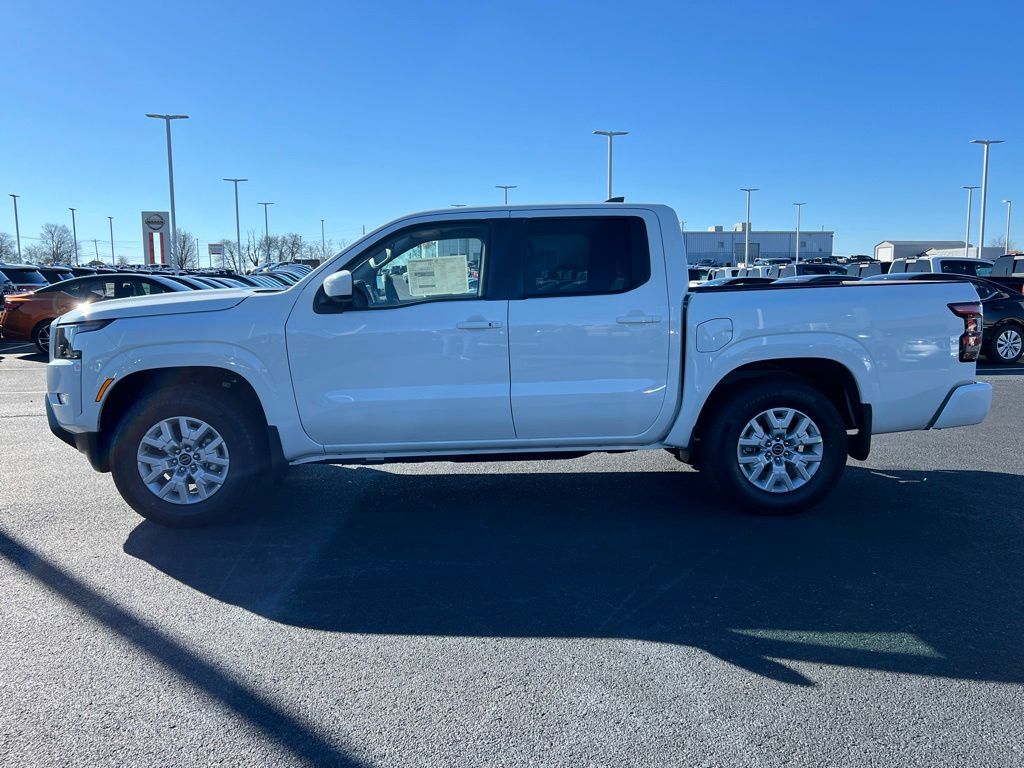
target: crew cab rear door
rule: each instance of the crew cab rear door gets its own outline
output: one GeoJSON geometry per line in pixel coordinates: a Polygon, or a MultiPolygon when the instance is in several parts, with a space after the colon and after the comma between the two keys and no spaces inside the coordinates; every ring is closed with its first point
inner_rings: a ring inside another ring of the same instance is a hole
{"type": "Polygon", "coordinates": [[[520,297],[509,302],[509,336],[512,414],[517,438],[549,440],[580,438],[606,438],[626,442],[643,442],[661,414],[665,400],[670,354],[670,318],[663,249],[657,217],[642,209],[514,210],[512,218],[519,232],[515,247],[522,283],[520,297]]]}

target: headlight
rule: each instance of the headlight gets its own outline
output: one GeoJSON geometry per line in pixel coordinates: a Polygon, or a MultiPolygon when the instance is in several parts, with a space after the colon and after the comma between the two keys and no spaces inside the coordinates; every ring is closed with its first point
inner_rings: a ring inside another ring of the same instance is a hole
{"type": "Polygon", "coordinates": [[[107,320],[98,320],[78,323],[56,325],[54,339],[54,359],[81,359],[81,351],[74,348],[74,342],[79,334],[99,330],[106,326],[113,321],[107,320]]]}

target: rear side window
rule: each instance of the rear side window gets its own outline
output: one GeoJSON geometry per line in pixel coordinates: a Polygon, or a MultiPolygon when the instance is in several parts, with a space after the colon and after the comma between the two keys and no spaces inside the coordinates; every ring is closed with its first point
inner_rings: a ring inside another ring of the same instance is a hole
{"type": "Polygon", "coordinates": [[[650,277],[650,257],[645,223],[638,217],[617,216],[613,217],[550,218],[529,219],[527,223],[524,262],[524,292],[527,297],[541,297],[563,295],[593,295],[625,292],[644,284],[650,277]]]}
{"type": "Polygon", "coordinates": [[[23,284],[46,285],[48,284],[47,280],[37,271],[33,269],[27,269],[4,267],[3,272],[9,280],[17,284],[23,284]]]}
{"type": "Polygon", "coordinates": [[[992,270],[990,264],[983,262],[977,262],[954,260],[941,260],[940,265],[941,273],[952,274],[958,274],[974,276],[986,276],[990,275],[992,270]]]}

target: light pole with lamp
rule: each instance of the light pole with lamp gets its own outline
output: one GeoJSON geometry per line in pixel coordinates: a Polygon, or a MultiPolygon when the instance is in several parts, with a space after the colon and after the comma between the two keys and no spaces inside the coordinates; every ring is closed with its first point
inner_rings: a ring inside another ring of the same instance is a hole
{"type": "Polygon", "coordinates": [[[800,259],[800,227],[802,206],[807,203],[801,202],[794,202],[793,204],[797,209],[796,229],[795,250],[795,263],[799,265],[800,259]]]}
{"type": "Polygon", "coordinates": [[[171,130],[171,120],[188,119],[189,115],[163,114],[155,114],[147,113],[146,118],[161,119],[165,122],[169,182],[171,231],[170,236],[170,249],[171,261],[175,275],[180,272],[176,254],[176,227],[172,153],[171,130]]]}
{"type": "Polygon", "coordinates": [[[741,188],[740,191],[746,192],[746,209],[745,228],[744,263],[746,267],[750,267],[749,258],[750,221],[751,192],[759,191],[759,188],[741,188]]]}
{"type": "Polygon", "coordinates": [[[972,195],[974,190],[980,188],[976,185],[972,186],[968,185],[962,185],[962,188],[968,190],[967,217],[965,238],[964,255],[965,257],[969,257],[969,245],[971,225],[972,205],[972,195]]]}
{"type": "Polygon", "coordinates": [[[594,130],[592,134],[607,136],[607,200],[611,201],[612,195],[612,176],[613,154],[613,141],[614,137],[628,135],[629,131],[599,130],[594,130]]]}
{"type": "Polygon", "coordinates": [[[14,216],[16,233],[16,237],[18,261],[20,263],[22,258],[21,256],[20,233],[19,219],[18,216],[17,200],[20,196],[12,193],[8,196],[12,197],[14,208],[14,216]]]}
{"type": "Polygon", "coordinates": [[[275,204],[272,202],[261,202],[257,204],[264,206],[265,220],[265,238],[266,254],[267,264],[270,260],[269,226],[268,223],[268,210],[269,206],[275,204]]]}
{"type": "Polygon", "coordinates": [[[242,257],[240,241],[240,220],[239,209],[238,186],[239,182],[247,182],[249,179],[237,178],[225,178],[222,180],[234,183],[234,191],[236,215],[236,257],[238,261],[238,267],[242,269],[242,257]]]}
{"type": "Polygon", "coordinates": [[[992,140],[974,139],[971,143],[983,145],[983,168],[981,188],[981,204],[979,230],[979,235],[978,258],[982,257],[984,250],[984,240],[986,217],[987,187],[987,180],[990,146],[993,144],[1003,143],[1003,140],[992,140]]]}
{"type": "Polygon", "coordinates": [[[79,266],[79,253],[77,235],[76,219],[75,217],[76,209],[72,207],[68,209],[71,211],[74,245],[74,251],[75,265],[79,266]]]}
{"type": "Polygon", "coordinates": [[[517,185],[495,185],[495,188],[503,189],[504,193],[504,205],[508,206],[508,190],[517,188],[517,185]]]}
{"type": "Polygon", "coordinates": [[[115,261],[116,261],[114,245],[113,227],[112,224],[113,217],[108,215],[109,229],[110,234],[111,256],[111,265],[116,267],[115,261]]]}
{"type": "Polygon", "coordinates": [[[1008,199],[1004,199],[1002,202],[1006,203],[1007,207],[1006,230],[1004,246],[1004,255],[1008,255],[1010,248],[1010,230],[1012,206],[1012,200],[1008,199]]]}

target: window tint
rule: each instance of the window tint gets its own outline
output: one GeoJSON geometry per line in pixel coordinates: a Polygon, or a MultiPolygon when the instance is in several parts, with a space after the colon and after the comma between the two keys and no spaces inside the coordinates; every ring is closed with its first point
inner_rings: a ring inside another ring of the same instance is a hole
{"type": "Polygon", "coordinates": [[[650,259],[645,225],[640,217],[611,217],[559,218],[538,218],[527,221],[524,261],[524,291],[527,296],[539,297],[557,295],[604,294],[628,291],[645,283],[650,278],[650,259]]]}
{"type": "Polygon", "coordinates": [[[171,291],[171,289],[161,284],[154,281],[142,280],[132,282],[135,291],[135,295],[150,295],[159,294],[171,291]]]}
{"type": "Polygon", "coordinates": [[[391,307],[434,300],[476,298],[481,295],[481,279],[488,248],[488,227],[485,223],[434,224],[402,232],[364,252],[349,268],[353,275],[354,309],[391,307]]]}
{"type": "Polygon", "coordinates": [[[20,284],[47,285],[48,283],[44,276],[34,269],[4,267],[3,272],[9,280],[15,283],[20,284]]]}
{"type": "Polygon", "coordinates": [[[959,274],[975,276],[987,276],[991,274],[992,270],[991,265],[983,262],[979,262],[952,260],[941,260],[940,265],[941,273],[954,274],[959,274]]]}
{"type": "Polygon", "coordinates": [[[986,285],[979,283],[973,283],[979,295],[979,298],[984,301],[996,298],[1006,298],[1006,295],[986,285]]]}

